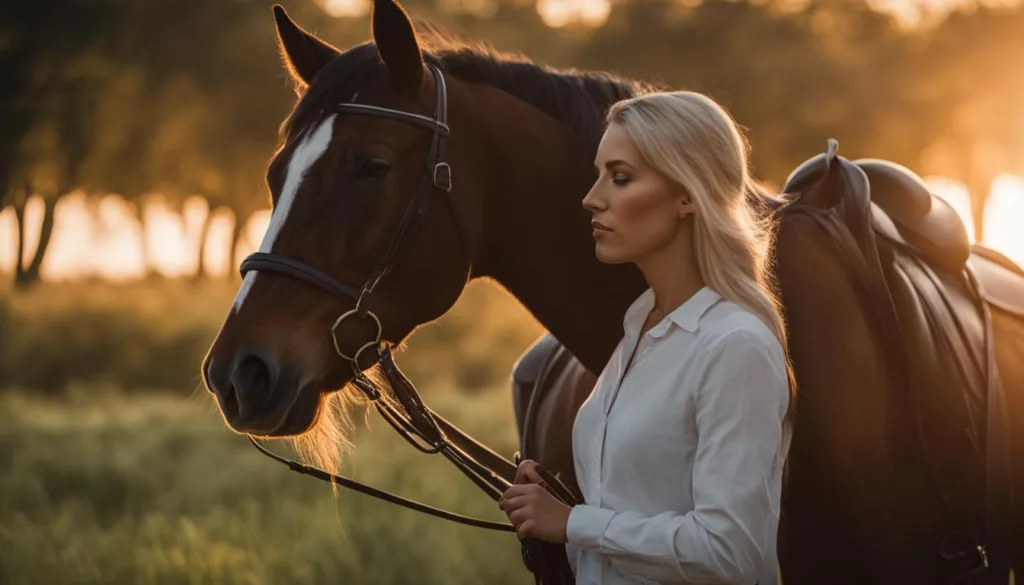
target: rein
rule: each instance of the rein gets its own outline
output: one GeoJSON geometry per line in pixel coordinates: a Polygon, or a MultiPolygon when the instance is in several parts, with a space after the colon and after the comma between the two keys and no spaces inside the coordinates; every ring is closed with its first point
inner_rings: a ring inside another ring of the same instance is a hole
{"type": "MultiPolygon", "coordinates": [[[[390,350],[386,345],[380,344],[381,362],[389,364],[384,369],[386,373],[391,367],[410,391],[402,401],[403,393],[395,392],[402,404],[415,403],[413,413],[406,415],[398,411],[365,375],[359,372],[353,382],[372,402],[384,419],[409,443],[422,452],[429,454],[441,453],[451,461],[483,490],[497,500],[511,484],[488,467],[480,463],[449,440],[448,434],[453,433],[467,440],[476,441],[449,423],[445,425],[447,432],[441,429],[440,418],[421,401],[418,394],[394,363],[390,350]],[[416,441],[426,442],[426,446],[416,441]]],[[[384,491],[345,477],[274,454],[250,436],[249,441],[263,454],[288,466],[293,471],[354,490],[379,499],[430,515],[462,524],[496,531],[515,532],[515,527],[508,523],[495,522],[465,516],[437,508],[384,491]]],[[[394,374],[388,373],[389,382],[394,374]]]]}

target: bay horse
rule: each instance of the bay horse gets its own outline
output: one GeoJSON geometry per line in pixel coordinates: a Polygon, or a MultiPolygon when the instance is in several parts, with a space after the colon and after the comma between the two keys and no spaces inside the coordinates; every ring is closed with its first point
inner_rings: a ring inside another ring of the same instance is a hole
{"type": "MultiPolygon", "coordinates": [[[[374,0],[371,41],[342,51],[298,26],[279,5],[273,8],[284,66],[296,84],[298,101],[281,128],[281,144],[267,168],[274,213],[259,251],[242,262],[243,284],[202,365],[202,375],[230,428],[252,437],[295,437],[315,458],[346,438],[349,405],[378,399],[363,373],[377,366],[393,369],[389,348],[446,312],[473,278],[491,278],[513,294],[551,332],[523,354],[513,373],[513,398],[524,455],[537,460],[577,496],[569,438],[573,416],[622,334],[621,314],[646,286],[635,266],[602,264],[595,259],[588,215],[579,203],[596,176],[592,164],[608,105],[655,87],[604,73],[557,71],[523,59],[417,33],[405,11],[393,0],[374,0]]],[[[912,172],[885,161],[847,161],[833,144],[795,170],[778,198],[753,193],[780,222],[775,258],[799,391],[779,538],[781,572],[787,585],[830,583],[1005,583],[1010,566],[1024,570],[1024,497],[1024,275],[1009,260],[968,242],[962,226],[912,172]]],[[[393,407],[377,405],[401,433],[411,433],[400,412],[432,414],[421,404],[403,399],[393,407]]],[[[511,480],[513,465],[499,466],[497,485],[511,480]]],[[[464,450],[482,453],[480,446],[460,441],[464,450]]]]}

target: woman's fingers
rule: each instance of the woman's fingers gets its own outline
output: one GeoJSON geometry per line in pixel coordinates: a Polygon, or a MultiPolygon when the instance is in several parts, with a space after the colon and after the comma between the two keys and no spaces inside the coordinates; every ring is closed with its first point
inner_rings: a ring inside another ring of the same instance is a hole
{"type": "Polygon", "coordinates": [[[527,483],[531,483],[530,477],[531,471],[535,473],[536,462],[529,459],[525,459],[518,464],[516,475],[513,483],[518,484],[527,483]]]}
{"type": "Polygon", "coordinates": [[[528,483],[541,483],[544,481],[542,476],[538,471],[538,467],[535,463],[535,465],[531,467],[524,470],[524,476],[528,483]]]}
{"type": "Polygon", "coordinates": [[[523,461],[519,464],[514,482],[515,484],[532,483],[539,483],[543,481],[543,478],[538,470],[539,464],[535,461],[527,459],[523,461]]]}
{"type": "Polygon", "coordinates": [[[533,525],[533,521],[529,519],[517,526],[517,536],[520,540],[524,540],[528,538],[532,537],[533,525]]]}
{"type": "Polygon", "coordinates": [[[524,522],[530,519],[531,516],[529,508],[524,507],[516,510],[509,514],[508,517],[509,520],[513,525],[518,526],[524,522]]]}
{"type": "Polygon", "coordinates": [[[528,501],[528,497],[524,495],[518,495],[520,496],[504,497],[499,501],[499,508],[507,514],[508,514],[519,508],[523,507],[528,501]]]}

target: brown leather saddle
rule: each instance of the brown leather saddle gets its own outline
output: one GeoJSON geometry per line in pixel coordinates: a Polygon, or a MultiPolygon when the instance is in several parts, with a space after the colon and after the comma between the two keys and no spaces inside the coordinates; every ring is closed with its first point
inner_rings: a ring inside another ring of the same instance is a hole
{"type": "Polygon", "coordinates": [[[829,189],[825,219],[821,224],[835,233],[841,257],[858,259],[855,278],[871,291],[891,354],[902,358],[906,384],[900,413],[898,436],[915,438],[913,446],[947,505],[950,531],[939,544],[939,554],[956,564],[956,583],[986,570],[990,553],[1004,556],[1011,529],[1007,521],[1012,503],[1012,481],[1007,412],[994,351],[990,310],[993,306],[1024,319],[1024,272],[1003,256],[970,242],[964,224],[950,204],[932,193],[925,182],[909,169],[885,160],[864,159],[851,162],[836,155],[837,143],[832,139],[826,152],[807,161],[792,174],[783,189],[798,203],[801,195],[817,188],[829,189]]]}

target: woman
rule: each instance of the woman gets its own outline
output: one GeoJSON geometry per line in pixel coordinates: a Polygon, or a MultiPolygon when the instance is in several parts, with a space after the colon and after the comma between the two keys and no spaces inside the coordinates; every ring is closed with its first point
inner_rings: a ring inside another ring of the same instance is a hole
{"type": "Polygon", "coordinates": [[[770,218],[757,205],[747,163],[746,144],[730,115],[706,96],[689,92],[660,92],[621,101],[610,109],[607,128],[595,157],[599,178],[582,203],[591,212],[597,259],[609,263],[634,262],[650,286],[624,313],[624,336],[574,421],[573,440],[575,469],[585,503],[570,508],[548,494],[532,460],[521,463],[516,483],[498,503],[521,537],[565,544],[578,583],[682,583],[775,584],[777,573],[775,548],[784,464],[790,438],[789,412],[795,387],[786,349],[785,328],[769,265],[774,233],[770,218]]]}

